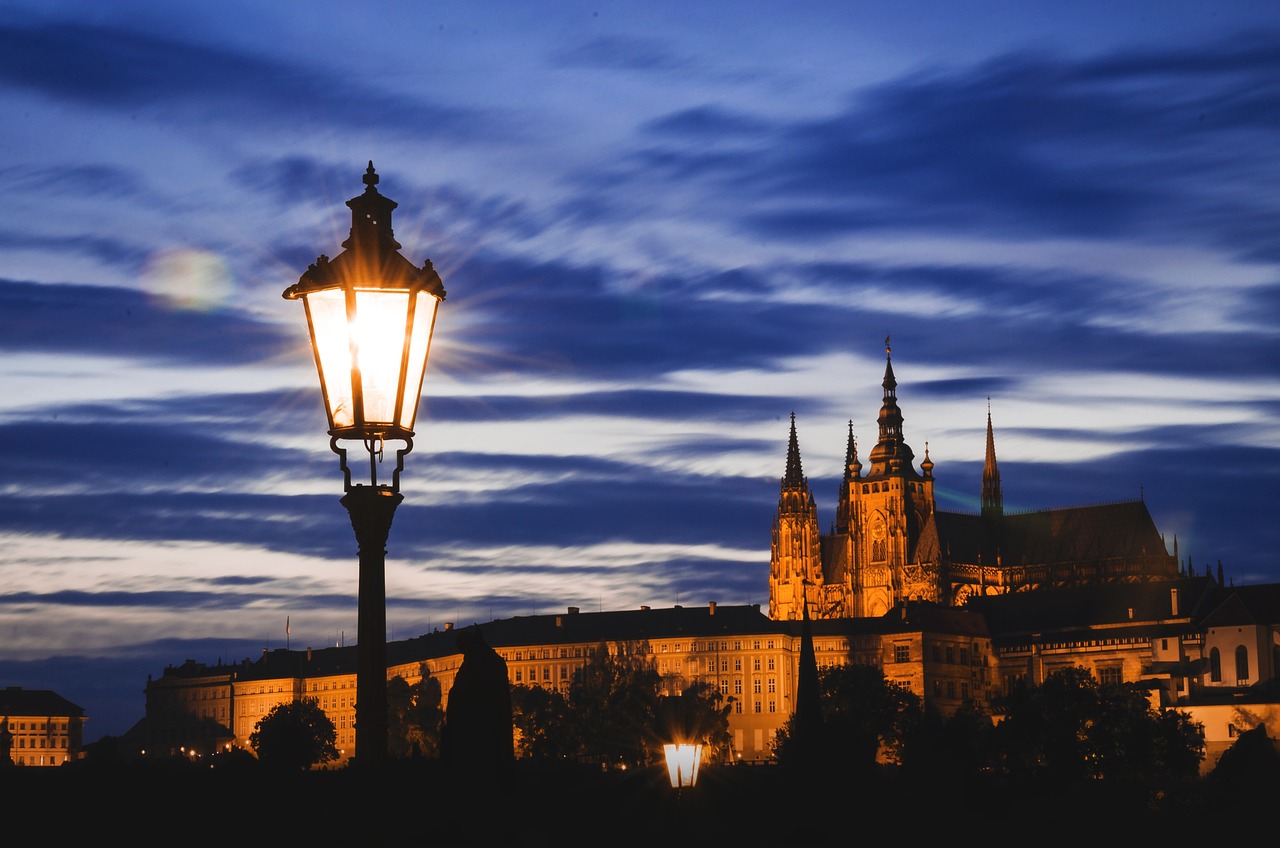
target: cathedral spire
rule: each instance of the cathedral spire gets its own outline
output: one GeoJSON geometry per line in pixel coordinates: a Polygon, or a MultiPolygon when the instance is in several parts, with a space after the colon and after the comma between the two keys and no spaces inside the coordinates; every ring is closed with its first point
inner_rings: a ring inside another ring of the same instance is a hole
{"type": "Polygon", "coordinates": [[[892,370],[890,339],[887,335],[885,340],[886,358],[885,374],[882,383],[884,391],[882,405],[879,415],[879,441],[870,454],[871,467],[870,474],[874,476],[911,470],[914,457],[912,450],[902,439],[902,428],[903,418],[896,399],[896,379],[892,370]]]}
{"type": "Polygon", "coordinates": [[[999,473],[996,459],[990,401],[988,397],[988,409],[986,439],[986,450],[982,480],[982,487],[981,508],[983,516],[1003,516],[1003,503],[999,473]]]}
{"type": "Polygon", "coordinates": [[[795,423],[795,414],[793,410],[790,417],[790,432],[787,456],[786,472],[782,485],[791,487],[804,485],[805,481],[802,468],[795,423]]]}

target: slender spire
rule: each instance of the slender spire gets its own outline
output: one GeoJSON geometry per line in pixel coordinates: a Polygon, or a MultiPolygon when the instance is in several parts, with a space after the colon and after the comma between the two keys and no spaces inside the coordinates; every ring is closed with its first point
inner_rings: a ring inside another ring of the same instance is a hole
{"type": "Polygon", "coordinates": [[[986,439],[986,450],[982,480],[982,504],[981,508],[983,516],[1003,516],[1003,501],[999,474],[996,457],[990,402],[988,397],[988,409],[986,439]]]}
{"type": "Polygon", "coordinates": [[[784,486],[799,486],[805,483],[798,444],[795,422],[795,414],[793,410],[790,417],[790,431],[787,458],[786,472],[783,482],[784,486]]]}
{"type": "Polygon", "coordinates": [[[811,621],[808,609],[808,596],[809,584],[805,581],[805,599],[803,605],[795,713],[793,717],[793,739],[796,764],[802,768],[814,766],[823,750],[824,722],[821,707],[821,698],[811,621]]]}
{"type": "Polygon", "coordinates": [[[857,456],[857,449],[856,438],[854,434],[852,419],[848,423],[849,429],[846,453],[846,469],[844,478],[846,482],[859,477],[861,473],[862,465],[857,456]]]}

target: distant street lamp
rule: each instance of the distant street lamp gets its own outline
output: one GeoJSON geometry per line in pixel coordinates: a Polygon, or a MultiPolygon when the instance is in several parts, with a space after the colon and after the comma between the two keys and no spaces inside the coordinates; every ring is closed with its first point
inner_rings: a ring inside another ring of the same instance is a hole
{"type": "Polygon", "coordinates": [[[663,749],[670,782],[672,787],[678,790],[695,786],[697,781],[703,746],[699,744],[680,743],[676,744],[664,744],[663,749]]]}
{"type": "Polygon", "coordinates": [[[355,758],[361,766],[379,766],[387,760],[385,545],[396,507],[400,504],[399,477],[406,454],[411,451],[416,414],[438,306],[446,297],[442,280],[428,259],[420,269],[400,254],[392,229],[392,211],[399,205],[375,190],[379,180],[371,161],[363,178],[365,192],[347,201],[353,215],[350,236],[341,246],[347,249],[331,260],[323,254],[282,296],[303,301],[328,420],[331,449],[340,457],[345,494],[341,502],[348,511],[359,547],[358,633],[355,758]],[[369,483],[352,485],[346,443],[360,442],[369,457],[369,483]],[[387,441],[399,443],[390,483],[378,483],[378,468],[387,441]]]}

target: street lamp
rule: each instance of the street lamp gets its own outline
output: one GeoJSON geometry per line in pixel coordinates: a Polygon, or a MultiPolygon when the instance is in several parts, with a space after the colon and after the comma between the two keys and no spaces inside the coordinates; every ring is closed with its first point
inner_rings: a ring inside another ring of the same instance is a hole
{"type": "Polygon", "coordinates": [[[415,420],[438,307],[445,297],[443,282],[428,259],[420,269],[400,254],[392,229],[392,213],[398,204],[377,192],[378,178],[371,161],[363,178],[365,192],[347,201],[352,213],[350,237],[341,244],[346,249],[331,260],[322,254],[282,296],[303,301],[328,421],[331,449],[339,456],[344,478],[343,506],[347,509],[357,539],[359,556],[356,752],[361,765],[378,766],[387,760],[385,546],[394,512],[401,500],[399,478],[406,454],[411,451],[415,420]],[[369,457],[369,484],[353,484],[346,447],[359,442],[369,457]],[[378,471],[387,441],[397,443],[390,483],[378,481],[378,471]]]}

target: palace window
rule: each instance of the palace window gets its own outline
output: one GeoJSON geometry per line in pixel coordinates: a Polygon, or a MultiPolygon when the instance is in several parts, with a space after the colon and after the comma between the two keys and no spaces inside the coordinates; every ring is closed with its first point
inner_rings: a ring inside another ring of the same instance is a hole
{"type": "Polygon", "coordinates": [[[1250,678],[1248,651],[1245,646],[1241,645],[1235,650],[1236,671],[1237,685],[1242,684],[1250,678]]]}
{"type": "Polygon", "coordinates": [[[896,663],[904,663],[910,661],[910,649],[909,645],[903,644],[895,644],[893,647],[893,661],[896,663]]]}
{"type": "Polygon", "coordinates": [[[1215,647],[1210,650],[1210,680],[1213,682],[1222,682],[1221,658],[1219,649],[1215,647]]]}

